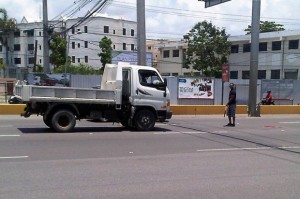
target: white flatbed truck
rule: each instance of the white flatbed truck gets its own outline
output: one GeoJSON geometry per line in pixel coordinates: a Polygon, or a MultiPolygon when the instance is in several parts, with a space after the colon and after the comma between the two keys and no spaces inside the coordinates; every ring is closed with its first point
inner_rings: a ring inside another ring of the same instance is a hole
{"type": "Polygon", "coordinates": [[[155,68],[146,66],[131,65],[120,61],[118,64],[110,64],[106,65],[102,78],[100,89],[87,89],[67,87],[43,86],[28,85],[20,83],[16,84],[15,95],[21,98],[26,105],[24,111],[20,116],[28,117],[33,114],[41,115],[45,124],[51,128],[58,132],[69,132],[74,129],[77,120],[86,119],[97,120],[103,122],[118,122],[127,127],[142,131],[147,131],[152,130],[156,122],[162,122],[172,118],[172,113],[170,110],[170,95],[166,82],[155,68]]]}

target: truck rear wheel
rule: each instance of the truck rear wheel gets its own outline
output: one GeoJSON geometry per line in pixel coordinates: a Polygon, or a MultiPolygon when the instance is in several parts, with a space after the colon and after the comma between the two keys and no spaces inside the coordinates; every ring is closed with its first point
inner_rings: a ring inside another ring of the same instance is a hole
{"type": "Polygon", "coordinates": [[[134,120],[135,128],[140,131],[148,131],[153,129],[155,124],[155,115],[149,110],[140,110],[136,115],[134,120]]]}
{"type": "Polygon", "coordinates": [[[67,110],[60,110],[53,114],[51,121],[52,127],[52,128],[58,132],[69,132],[73,130],[76,124],[76,120],[75,116],[71,111],[67,110]]]}
{"type": "Polygon", "coordinates": [[[50,128],[52,128],[51,117],[52,116],[46,116],[48,117],[44,116],[43,115],[43,120],[46,125],[50,128]]]}

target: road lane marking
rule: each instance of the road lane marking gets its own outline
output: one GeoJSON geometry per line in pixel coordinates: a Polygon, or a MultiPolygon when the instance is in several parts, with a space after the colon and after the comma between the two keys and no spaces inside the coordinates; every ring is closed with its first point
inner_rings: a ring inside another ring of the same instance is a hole
{"type": "Polygon", "coordinates": [[[291,146],[289,147],[264,147],[248,148],[231,148],[215,149],[207,149],[195,150],[198,152],[210,152],[227,151],[234,151],[251,150],[262,150],[277,149],[275,148],[282,149],[300,149],[300,147],[298,146],[291,146]]]}
{"type": "Polygon", "coordinates": [[[0,137],[19,137],[21,135],[0,135],[0,137]]]}
{"type": "Polygon", "coordinates": [[[0,125],[0,128],[8,128],[13,127],[13,125],[0,125]]]}
{"type": "Polygon", "coordinates": [[[5,156],[7,157],[3,156],[5,157],[0,157],[0,159],[16,159],[27,158],[30,156],[5,156]]]}
{"type": "Polygon", "coordinates": [[[153,134],[157,135],[161,135],[176,134],[206,134],[209,132],[178,132],[172,131],[170,132],[154,132],[153,134]]]}
{"type": "Polygon", "coordinates": [[[280,122],[278,123],[285,124],[300,124],[300,121],[296,121],[298,122],[280,122]]]}

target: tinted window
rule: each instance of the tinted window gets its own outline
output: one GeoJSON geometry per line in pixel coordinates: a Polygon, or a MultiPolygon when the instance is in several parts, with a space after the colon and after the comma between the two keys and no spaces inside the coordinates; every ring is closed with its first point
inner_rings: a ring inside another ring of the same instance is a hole
{"type": "Polygon", "coordinates": [[[299,40],[290,40],[289,43],[289,49],[298,49],[299,45],[299,40]]]}
{"type": "Polygon", "coordinates": [[[273,42],[272,43],[272,49],[273,51],[280,50],[281,50],[281,41],[275,41],[273,42]]]}
{"type": "Polygon", "coordinates": [[[259,51],[267,51],[267,42],[262,42],[260,43],[259,44],[259,51]]]}
{"type": "Polygon", "coordinates": [[[243,52],[245,53],[246,52],[250,52],[251,50],[251,44],[244,44],[243,47],[243,52]]]}
{"type": "Polygon", "coordinates": [[[239,45],[231,45],[231,53],[238,53],[239,51],[239,45]]]}

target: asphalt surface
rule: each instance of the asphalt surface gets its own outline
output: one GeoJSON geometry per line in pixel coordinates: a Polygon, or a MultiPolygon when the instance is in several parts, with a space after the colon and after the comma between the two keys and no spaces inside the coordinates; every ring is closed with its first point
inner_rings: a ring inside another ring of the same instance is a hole
{"type": "Polygon", "coordinates": [[[126,198],[130,199],[153,198],[187,199],[192,198],[231,198],[279,198],[298,199],[300,194],[300,115],[277,115],[257,117],[248,117],[244,115],[237,115],[237,127],[224,127],[228,120],[221,115],[207,116],[175,116],[167,123],[158,123],[153,131],[149,132],[130,131],[119,124],[99,123],[84,121],[78,122],[75,131],[71,133],[55,133],[44,125],[41,117],[22,118],[18,116],[7,116],[1,115],[0,123],[0,198],[62,198],[126,198]]]}

